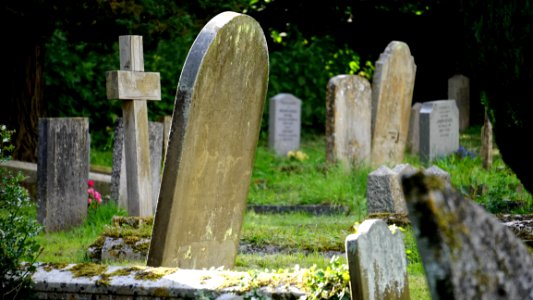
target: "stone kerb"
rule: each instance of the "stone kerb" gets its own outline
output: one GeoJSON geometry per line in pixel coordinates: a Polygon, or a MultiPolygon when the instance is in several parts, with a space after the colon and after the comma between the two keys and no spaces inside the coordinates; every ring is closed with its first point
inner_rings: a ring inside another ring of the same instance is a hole
{"type": "Polygon", "coordinates": [[[364,221],[357,229],[357,233],[349,235],[346,239],[346,255],[348,263],[350,278],[351,295],[352,299],[365,300],[376,299],[399,299],[406,300],[410,299],[409,294],[407,270],[407,261],[401,232],[397,229],[392,234],[385,222],[379,219],[370,219],[364,221]]]}
{"type": "Polygon", "coordinates": [[[32,277],[33,285],[32,290],[38,299],[202,299],[241,299],[255,289],[255,295],[269,299],[297,299],[306,295],[305,291],[296,285],[303,272],[288,272],[283,274],[271,273],[260,273],[256,279],[269,284],[261,284],[257,286],[247,286],[242,284],[253,280],[248,272],[233,272],[225,270],[192,270],[165,268],[127,267],[83,264],[71,264],[67,265],[57,264],[40,264],[32,277]],[[88,271],[92,267],[93,274],[88,271]]]}

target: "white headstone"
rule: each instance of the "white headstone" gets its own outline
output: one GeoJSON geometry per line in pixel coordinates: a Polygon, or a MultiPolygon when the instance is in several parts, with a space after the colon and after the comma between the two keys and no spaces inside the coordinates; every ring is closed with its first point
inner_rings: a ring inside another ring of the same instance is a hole
{"type": "Polygon", "coordinates": [[[420,157],[423,162],[429,162],[438,157],[448,155],[459,149],[459,115],[455,100],[440,100],[436,101],[425,102],[422,106],[420,113],[420,157]]]}
{"type": "Polygon", "coordinates": [[[301,120],[301,107],[302,101],[291,94],[285,93],[277,95],[270,99],[269,104],[269,148],[274,150],[276,154],[284,156],[290,151],[296,150],[300,149],[301,120]]]}

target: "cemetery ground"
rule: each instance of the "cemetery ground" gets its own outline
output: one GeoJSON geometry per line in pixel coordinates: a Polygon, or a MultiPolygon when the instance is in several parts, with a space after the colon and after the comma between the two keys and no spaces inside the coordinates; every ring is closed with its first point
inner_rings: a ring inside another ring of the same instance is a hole
{"type": "MultiPolygon", "coordinates": [[[[257,151],[251,183],[248,195],[248,204],[263,207],[267,205],[304,207],[314,205],[341,208],[340,212],[331,215],[308,212],[273,213],[266,214],[247,210],[241,234],[241,253],[237,256],[236,271],[292,269],[296,266],[340,274],[348,272],[341,266],[347,262],[344,255],[344,243],[347,235],[354,232],[354,227],[368,217],[366,210],[366,194],[367,176],[372,170],[366,166],[347,171],[338,165],[327,164],[325,157],[325,141],[323,136],[303,135],[301,150],[291,153],[286,157],[279,157],[269,151],[266,138],[261,138],[257,151]],[[331,262],[338,258],[337,263],[331,262]]],[[[492,213],[526,214],[533,212],[533,197],[524,190],[516,177],[503,162],[496,149],[492,168],[484,170],[479,154],[480,142],[480,127],[472,127],[460,136],[460,149],[457,153],[432,162],[450,174],[452,185],[465,196],[482,205],[492,213]]],[[[91,210],[83,225],[67,231],[40,234],[37,239],[43,250],[38,258],[39,262],[62,263],[78,263],[91,262],[86,251],[110,225],[114,215],[127,216],[126,212],[107,199],[103,205],[91,210]]],[[[399,224],[404,232],[404,240],[408,262],[409,286],[412,299],[430,299],[425,279],[423,267],[417,249],[414,237],[408,225],[399,224]]],[[[91,149],[92,170],[111,172],[111,152],[91,149]]],[[[145,261],[102,261],[104,265],[145,265],[145,261]]],[[[408,155],[404,161],[416,167],[423,167],[417,157],[408,155]]],[[[148,226],[141,235],[149,236],[152,230],[148,226]]],[[[336,286],[329,281],[329,287],[336,286]]]]}

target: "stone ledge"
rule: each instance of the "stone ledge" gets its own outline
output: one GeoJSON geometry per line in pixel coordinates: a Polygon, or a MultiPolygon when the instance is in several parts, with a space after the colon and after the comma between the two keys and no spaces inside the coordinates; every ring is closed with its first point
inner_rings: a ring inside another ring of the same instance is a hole
{"type": "Polygon", "coordinates": [[[246,272],[236,272],[221,270],[192,270],[163,268],[104,266],[104,271],[97,275],[88,276],[95,273],[88,272],[86,276],[75,277],[73,268],[80,265],[71,264],[64,266],[57,264],[40,264],[32,277],[34,285],[33,290],[38,299],[151,299],[193,299],[201,297],[205,299],[242,299],[242,296],[253,291],[265,297],[275,299],[297,299],[306,295],[301,286],[304,269],[296,272],[274,273],[259,273],[252,275],[246,272]]]}

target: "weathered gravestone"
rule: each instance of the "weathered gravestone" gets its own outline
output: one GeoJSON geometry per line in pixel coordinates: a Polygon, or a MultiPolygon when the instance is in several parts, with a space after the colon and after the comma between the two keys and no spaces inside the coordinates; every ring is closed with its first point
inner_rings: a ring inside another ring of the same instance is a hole
{"type": "Polygon", "coordinates": [[[65,230],[81,224],[87,214],[88,198],[87,194],[89,170],[89,123],[87,118],[40,118],[39,126],[37,180],[38,190],[38,219],[47,231],[65,230]]]}
{"type": "Polygon", "coordinates": [[[380,56],[376,64],[372,85],[372,139],[371,160],[373,165],[377,166],[385,163],[389,163],[393,164],[402,162],[405,150],[408,131],[411,106],[415,80],[416,66],[407,44],[397,41],[393,41],[387,46],[385,50],[380,56]]]}
{"type": "Polygon", "coordinates": [[[463,131],[469,127],[470,107],[470,85],[469,78],[461,74],[457,74],[448,79],[448,99],[452,99],[456,100],[456,104],[459,112],[459,130],[463,131]]]}
{"type": "Polygon", "coordinates": [[[444,183],[439,178],[418,173],[414,175],[403,177],[402,184],[411,221],[424,267],[432,299],[533,299],[533,258],[523,243],[494,216],[486,212],[478,205],[467,199],[463,199],[460,194],[444,183]]]}
{"type": "Polygon", "coordinates": [[[485,111],[484,123],[481,130],[481,144],[480,155],[482,159],[484,169],[490,169],[492,165],[492,143],[493,145],[492,137],[493,133],[492,130],[492,126],[488,116],[487,112],[485,111]]]}
{"type": "Polygon", "coordinates": [[[407,263],[402,235],[399,229],[392,233],[385,222],[379,219],[370,219],[364,221],[357,229],[357,233],[349,235],[346,239],[346,255],[349,269],[350,279],[351,299],[355,300],[386,299],[399,299],[406,300],[410,299],[408,286],[407,263]]]}
{"type": "MultiPolygon", "coordinates": [[[[390,213],[401,214],[407,214],[407,209],[401,184],[401,180],[402,176],[418,172],[414,167],[408,164],[399,164],[392,169],[382,166],[368,175],[367,184],[367,208],[368,214],[390,213]]],[[[450,184],[450,176],[451,175],[433,164],[430,168],[423,170],[424,174],[437,176],[443,179],[446,183],[450,184]]]]}
{"type": "Polygon", "coordinates": [[[448,155],[459,149],[459,117],[457,107],[454,100],[440,100],[438,101],[432,101],[423,103],[420,112],[420,126],[419,130],[420,136],[419,151],[421,160],[428,163],[438,157],[448,155]]]}
{"type": "MultiPolygon", "coordinates": [[[[124,134],[123,119],[119,117],[115,130],[115,138],[113,148],[113,157],[111,193],[111,198],[117,200],[119,206],[127,210],[128,209],[127,194],[127,179],[125,161],[124,134]]],[[[152,187],[153,211],[155,211],[156,201],[158,197],[160,182],[160,176],[162,160],[163,137],[163,124],[156,122],[149,122],[149,136],[150,158],[150,164],[152,187]]]]}
{"type": "Polygon", "coordinates": [[[371,87],[369,81],[360,76],[350,75],[340,75],[330,79],[327,87],[326,108],[326,158],[328,162],[332,163],[339,160],[343,165],[350,167],[355,164],[368,164],[370,159],[371,139],[371,87]]]}
{"type": "Polygon", "coordinates": [[[128,215],[133,216],[147,216],[152,215],[153,206],[152,195],[152,184],[150,164],[148,117],[146,100],[161,100],[161,94],[159,73],[151,72],[144,72],[144,64],[142,42],[142,36],[135,36],[130,35],[119,37],[121,71],[111,71],[106,74],[106,90],[108,99],[122,99],[122,106],[124,125],[124,138],[125,160],[127,187],[128,215]]]}
{"type": "Polygon", "coordinates": [[[418,102],[412,106],[410,116],[409,130],[408,135],[406,149],[412,154],[419,154],[419,145],[420,135],[419,130],[420,110],[423,104],[418,102]]]}
{"type": "Polygon", "coordinates": [[[297,150],[300,148],[301,117],[301,100],[291,94],[285,93],[281,93],[271,98],[269,102],[269,148],[274,150],[276,154],[284,156],[290,151],[297,150]]]}
{"type": "Polygon", "coordinates": [[[148,259],[148,264],[152,266],[174,266],[185,268],[232,267],[238,250],[239,239],[256,146],[258,141],[262,113],[266,95],[268,72],[268,52],[266,40],[259,24],[249,16],[232,12],[224,12],[211,19],[197,37],[189,53],[180,76],[162,182],[148,259]]]}

